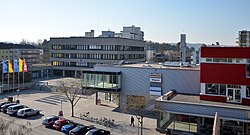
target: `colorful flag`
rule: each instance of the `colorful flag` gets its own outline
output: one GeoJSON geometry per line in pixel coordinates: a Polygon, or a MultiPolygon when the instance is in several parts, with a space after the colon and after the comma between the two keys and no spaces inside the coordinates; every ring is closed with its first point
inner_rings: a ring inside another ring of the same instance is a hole
{"type": "Polygon", "coordinates": [[[2,64],[4,64],[2,66],[3,70],[2,68],[3,72],[4,73],[8,73],[8,68],[7,61],[5,60],[3,60],[2,64]]]}
{"type": "Polygon", "coordinates": [[[8,71],[9,73],[13,73],[14,71],[13,72],[13,67],[11,62],[12,61],[8,60],[8,71]]]}
{"type": "Polygon", "coordinates": [[[19,71],[18,60],[14,60],[14,72],[18,72],[19,71]]]}
{"type": "Polygon", "coordinates": [[[23,62],[24,66],[24,70],[23,68],[24,72],[28,72],[26,61],[24,58],[23,62]]]}
{"type": "Polygon", "coordinates": [[[19,58],[19,72],[23,72],[23,60],[19,58]]]}

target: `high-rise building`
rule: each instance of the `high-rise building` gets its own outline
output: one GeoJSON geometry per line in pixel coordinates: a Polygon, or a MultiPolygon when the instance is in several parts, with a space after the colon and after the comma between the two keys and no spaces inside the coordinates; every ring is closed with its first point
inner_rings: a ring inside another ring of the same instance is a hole
{"type": "Polygon", "coordinates": [[[186,35],[185,34],[181,34],[180,41],[180,62],[182,63],[186,62],[186,46],[187,48],[186,43],[186,35]]]}
{"type": "Polygon", "coordinates": [[[244,30],[240,31],[239,32],[238,39],[237,44],[238,42],[238,46],[243,46],[250,47],[250,31],[244,30]]]}

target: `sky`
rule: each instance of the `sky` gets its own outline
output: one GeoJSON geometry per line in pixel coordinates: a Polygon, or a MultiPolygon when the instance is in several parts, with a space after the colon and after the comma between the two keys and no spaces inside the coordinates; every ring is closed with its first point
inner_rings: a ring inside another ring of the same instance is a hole
{"type": "Polygon", "coordinates": [[[187,43],[200,43],[211,44],[217,42],[224,45],[236,45],[236,39],[240,30],[250,30],[250,0],[0,0],[0,42],[19,42],[23,39],[31,41],[36,41],[39,39],[45,39],[49,40],[50,37],[84,36],[85,31],[95,30],[95,36],[101,35],[101,31],[108,30],[118,32],[122,31],[122,26],[139,26],[145,35],[143,39],[158,42],[174,43],[179,42],[180,34],[184,32],[187,36],[187,43]]]}

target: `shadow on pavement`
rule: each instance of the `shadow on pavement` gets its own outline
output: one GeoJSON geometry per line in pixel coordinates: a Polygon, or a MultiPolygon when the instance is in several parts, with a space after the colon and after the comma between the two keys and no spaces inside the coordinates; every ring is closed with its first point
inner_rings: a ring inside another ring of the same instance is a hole
{"type": "Polygon", "coordinates": [[[43,114],[36,114],[38,115],[30,116],[25,118],[21,118],[21,119],[32,120],[36,120],[41,118],[45,115],[43,114]]]}

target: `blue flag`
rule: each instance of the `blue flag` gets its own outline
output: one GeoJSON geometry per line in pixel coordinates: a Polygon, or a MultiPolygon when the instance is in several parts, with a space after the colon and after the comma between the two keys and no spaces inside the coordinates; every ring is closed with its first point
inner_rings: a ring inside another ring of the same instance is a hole
{"type": "Polygon", "coordinates": [[[7,61],[6,60],[3,60],[2,64],[3,63],[2,67],[3,69],[3,73],[8,73],[8,68],[7,61]]]}
{"type": "Polygon", "coordinates": [[[19,72],[19,69],[18,60],[14,60],[14,72],[19,72]]]}

